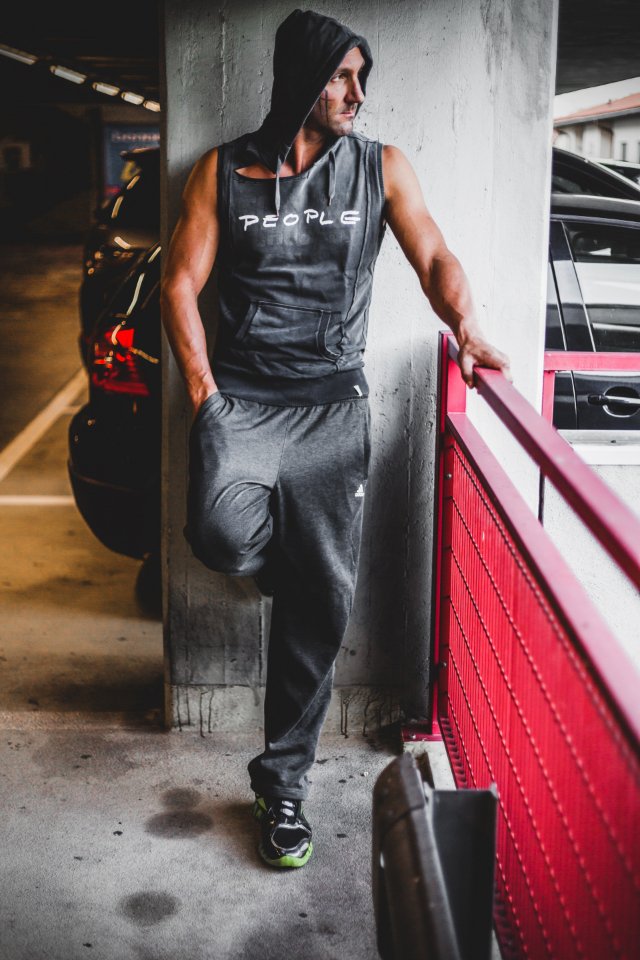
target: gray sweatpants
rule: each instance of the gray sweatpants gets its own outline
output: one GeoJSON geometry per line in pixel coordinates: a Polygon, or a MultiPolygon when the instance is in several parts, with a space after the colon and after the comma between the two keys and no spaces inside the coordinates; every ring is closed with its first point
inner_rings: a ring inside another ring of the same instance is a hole
{"type": "Polygon", "coordinates": [[[306,774],[314,761],[317,742],[330,700],[334,668],[353,603],[361,535],[362,507],[370,454],[370,411],[367,397],[313,406],[280,407],[234,398],[218,392],[208,398],[198,412],[190,433],[187,523],[185,533],[195,556],[211,569],[234,576],[254,576],[268,563],[274,591],[268,653],[265,710],[265,751],[248,763],[252,790],[263,795],[305,800],[308,790],[306,774]]]}

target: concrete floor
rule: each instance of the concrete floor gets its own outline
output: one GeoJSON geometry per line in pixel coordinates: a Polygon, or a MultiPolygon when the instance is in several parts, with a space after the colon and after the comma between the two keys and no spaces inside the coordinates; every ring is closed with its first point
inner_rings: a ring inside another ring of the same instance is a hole
{"type": "Polygon", "coordinates": [[[90,956],[114,960],[159,960],[224,958],[230,960],[356,960],[376,957],[370,886],[370,795],[374,779],[390,758],[386,751],[364,743],[324,739],[312,775],[313,793],[305,809],[314,826],[316,853],[305,869],[280,873],[263,866],[256,854],[257,828],[250,817],[245,766],[259,745],[257,736],[228,735],[205,740],[189,734],[163,733],[156,729],[90,726],[79,716],[76,724],[5,725],[0,746],[0,791],[3,813],[0,919],[0,956],[5,960],[70,960],[90,956]]]}
{"type": "MultiPolygon", "coordinates": [[[[261,747],[261,732],[204,737],[162,730],[162,626],[138,605],[134,586],[140,563],[109,552],[94,539],[71,502],[66,473],[66,430],[71,414],[83,400],[83,388],[0,481],[0,767],[0,960],[72,960],[90,956],[107,960],[213,960],[363,960],[377,956],[370,887],[371,793],[375,778],[395,754],[388,742],[323,736],[312,775],[312,793],[305,809],[314,827],[316,854],[303,870],[281,873],[263,866],[256,853],[257,829],[251,818],[246,763],[261,747]]],[[[0,281],[12,294],[0,306],[1,357],[0,362],[0,465],[7,446],[78,369],[76,304],[80,250],[4,248],[0,281]]]]}
{"type": "Polygon", "coordinates": [[[79,245],[54,247],[0,243],[0,328],[3,334],[0,355],[0,449],[35,416],[81,365],[77,343],[79,328],[77,297],[81,278],[82,250],[79,245]]]}

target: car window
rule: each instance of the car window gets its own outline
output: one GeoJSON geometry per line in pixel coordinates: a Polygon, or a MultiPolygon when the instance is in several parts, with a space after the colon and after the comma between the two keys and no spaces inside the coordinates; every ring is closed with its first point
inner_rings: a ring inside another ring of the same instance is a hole
{"type": "Polygon", "coordinates": [[[159,228],[159,186],[156,178],[146,170],[144,174],[136,174],[116,198],[113,204],[110,215],[111,224],[115,222],[121,227],[151,229],[155,227],[159,228]]]}
{"type": "Polygon", "coordinates": [[[156,245],[139,260],[137,264],[120,283],[112,296],[108,306],[108,313],[112,316],[116,315],[129,317],[135,312],[145,309],[159,282],[160,272],[160,246],[156,245]]]}
{"type": "Polygon", "coordinates": [[[640,351],[640,229],[595,223],[567,223],[566,229],[596,349],[600,351],[618,351],[629,352],[640,351]]]}
{"type": "Polygon", "coordinates": [[[607,160],[597,160],[600,164],[629,179],[637,185],[640,185],[640,164],[626,163],[628,164],[617,164],[613,161],[607,160]]]}
{"type": "Polygon", "coordinates": [[[586,163],[574,162],[567,162],[564,158],[554,155],[552,167],[552,193],[575,194],[633,199],[640,200],[640,194],[631,183],[627,184],[605,170],[600,170],[586,163]]]}
{"type": "Polygon", "coordinates": [[[547,298],[546,315],[545,338],[545,348],[548,350],[562,350],[566,349],[566,345],[560,317],[560,313],[557,293],[551,265],[549,263],[547,275],[547,298]]]}

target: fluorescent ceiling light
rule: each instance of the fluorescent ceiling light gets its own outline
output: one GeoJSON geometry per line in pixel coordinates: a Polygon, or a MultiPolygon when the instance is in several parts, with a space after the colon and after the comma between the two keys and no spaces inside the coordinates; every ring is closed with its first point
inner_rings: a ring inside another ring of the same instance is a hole
{"type": "Polygon", "coordinates": [[[129,91],[121,92],[122,99],[132,104],[139,105],[143,103],[145,98],[141,95],[129,91]]]}
{"type": "Polygon", "coordinates": [[[17,61],[29,65],[31,65],[36,62],[38,58],[28,53],[4,44],[0,44],[0,54],[17,61]]]}
{"type": "Polygon", "coordinates": [[[77,84],[83,83],[86,79],[86,75],[65,67],[57,65],[51,65],[49,69],[55,75],[64,79],[66,79],[77,84]]]}
{"type": "MultiPolygon", "coordinates": [[[[130,91],[122,91],[116,85],[101,81],[92,81],[91,85],[92,89],[99,93],[109,96],[115,96],[120,95],[124,101],[136,105],[143,105],[147,109],[154,112],[161,112],[161,104],[157,101],[146,99],[143,95],[130,91]]],[[[0,55],[31,66],[38,61],[38,57],[29,53],[0,42],[0,55]]],[[[71,68],[51,63],[48,68],[53,75],[77,84],[83,84],[87,79],[87,75],[71,68]]]]}
{"type": "Polygon", "coordinates": [[[92,88],[97,92],[110,96],[115,96],[120,92],[120,88],[111,84],[106,83],[102,82],[92,82],[92,88]]]}

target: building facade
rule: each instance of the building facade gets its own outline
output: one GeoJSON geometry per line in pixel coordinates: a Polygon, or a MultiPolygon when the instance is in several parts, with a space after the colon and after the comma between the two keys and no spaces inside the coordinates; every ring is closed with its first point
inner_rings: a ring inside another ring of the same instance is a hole
{"type": "Polygon", "coordinates": [[[555,145],[587,157],[618,160],[640,164],[640,92],[622,98],[611,100],[606,103],[585,108],[554,120],[555,145]]]}

